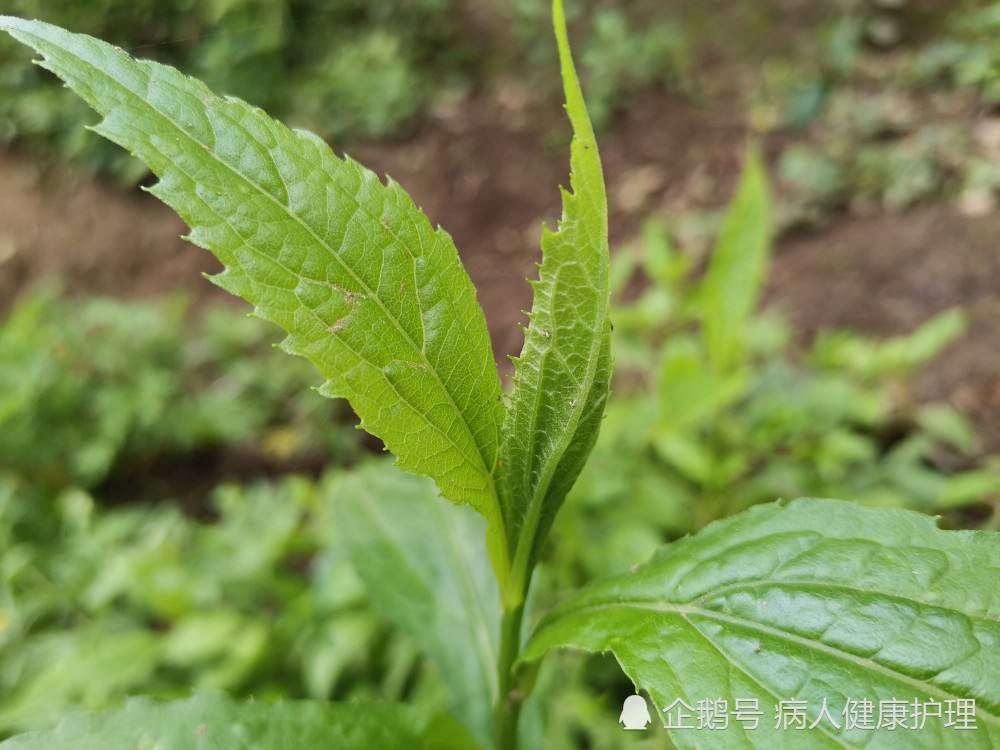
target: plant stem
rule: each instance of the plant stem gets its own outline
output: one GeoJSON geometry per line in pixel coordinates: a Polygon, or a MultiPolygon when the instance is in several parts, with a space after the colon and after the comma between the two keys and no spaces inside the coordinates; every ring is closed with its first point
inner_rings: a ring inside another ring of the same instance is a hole
{"type": "Polygon", "coordinates": [[[523,602],[512,608],[504,608],[501,624],[501,640],[499,657],[497,666],[499,690],[494,718],[495,750],[517,750],[517,725],[520,708],[524,697],[514,684],[512,668],[520,652],[521,640],[521,626],[523,611],[523,602]]]}

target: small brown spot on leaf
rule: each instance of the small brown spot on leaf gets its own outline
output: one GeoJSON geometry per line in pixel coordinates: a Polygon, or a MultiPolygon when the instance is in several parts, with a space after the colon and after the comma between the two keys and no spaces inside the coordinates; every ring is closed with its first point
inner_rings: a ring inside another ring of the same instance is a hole
{"type": "MultiPolygon", "coordinates": [[[[339,319],[332,325],[326,330],[331,333],[336,333],[344,328],[344,327],[349,321],[351,317],[351,312],[349,314],[339,319]]],[[[352,311],[353,314],[353,308],[352,311]]]]}

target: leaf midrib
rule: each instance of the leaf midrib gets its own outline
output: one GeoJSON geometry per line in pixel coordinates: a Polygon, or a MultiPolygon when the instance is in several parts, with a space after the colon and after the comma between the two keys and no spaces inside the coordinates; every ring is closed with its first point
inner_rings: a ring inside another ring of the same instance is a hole
{"type": "MultiPolygon", "coordinates": [[[[996,625],[997,620],[985,614],[968,613],[948,605],[911,598],[901,594],[888,592],[873,588],[869,589],[842,583],[793,578],[760,580],[735,582],[713,588],[683,602],[671,602],[679,607],[685,606],[703,598],[707,599],[724,594],[769,586],[774,587],[797,587],[825,589],[835,591],[853,592],[862,595],[870,596],[874,595],[886,599],[921,607],[931,607],[957,613],[971,620],[990,625],[996,625]]],[[[662,600],[635,598],[629,601],[639,603],[660,604],[662,600]]]]}
{"type": "MultiPolygon", "coordinates": [[[[762,689],[762,691],[772,696],[776,703],[782,700],[781,696],[769,687],[764,685],[741,664],[730,658],[724,649],[720,646],[705,632],[685,616],[681,615],[682,619],[696,635],[700,637],[725,660],[730,666],[735,668],[749,680],[762,689]]],[[[839,736],[834,734],[826,727],[821,724],[817,724],[820,732],[841,747],[849,748],[853,746],[842,742],[839,736]]]]}
{"type": "MultiPolygon", "coordinates": [[[[477,449],[476,454],[478,461],[469,461],[469,457],[452,439],[429,420],[426,420],[437,432],[447,439],[465,460],[485,478],[488,491],[493,500],[495,515],[499,519],[499,503],[493,483],[490,479],[491,474],[474,433],[464,415],[455,402],[452,394],[445,386],[437,370],[426,357],[424,347],[418,347],[400,323],[384,304],[331,247],[321,238],[292,209],[279,201],[269,192],[253,180],[239,172],[220,158],[205,144],[195,137],[159,108],[148,102],[137,92],[120,82],[86,59],[68,49],[60,48],[62,52],[79,61],[150,110],[154,112],[177,132],[202,149],[218,164],[242,181],[249,185],[284,211],[289,218],[314,238],[318,245],[328,251],[330,255],[358,284],[364,291],[369,299],[373,299],[404,338],[421,356],[454,409],[461,417],[462,425],[477,449]]],[[[330,175],[330,181],[338,191],[392,236],[398,246],[405,250],[412,259],[416,258],[411,248],[398,237],[392,230],[387,228],[336,180],[330,175]]],[[[294,277],[302,281],[315,281],[306,278],[285,266],[279,259],[266,255],[244,240],[245,246],[258,255],[277,265],[294,277]]],[[[133,61],[142,71],[144,79],[150,83],[154,81],[153,73],[139,61],[133,61]]],[[[165,155],[171,165],[196,183],[195,178],[174,161],[165,155]]],[[[236,235],[243,239],[226,217],[211,207],[212,212],[228,224],[236,235]]],[[[356,351],[346,346],[343,339],[339,339],[344,346],[362,359],[356,351]]],[[[18,28],[19,33],[34,37],[32,33],[18,28]]],[[[288,131],[294,138],[301,138],[292,131],[288,131]]],[[[279,169],[278,175],[284,184],[284,178],[279,169]]],[[[158,79],[157,84],[170,83],[158,79]]],[[[101,112],[102,116],[107,117],[107,112],[101,112]]],[[[421,314],[421,324],[423,327],[423,319],[421,314]]],[[[48,53],[41,53],[47,57],[48,53]]],[[[266,149],[266,145],[259,142],[266,149]]]]}
{"type": "MultiPolygon", "coordinates": [[[[695,627],[687,618],[687,614],[696,614],[723,624],[737,625],[752,630],[756,629],[762,633],[824,654],[844,662],[852,663],[922,691],[949,699],[964,699],[969,696],[954,694],[941,687],[930,684],[896,671],[889,667],[814,640],[748,619],[725,614],[695,606],[670,604],[659,601],[623,601],[594,604],[576,608],[561,617],[566,617],[589,613],[600,613],[626,608],[676,615],[695,627]]],[[[984,709],[984,715],[1000,728],[1000,717],[984,709]]],[[[755,680],[762,689],[769,691],[767,687],[755,680]]],[[[977,719],[980,715],[980,706],[977,701],[977,719]]],[[[730,656],[727,661],[737,664],[730,656]]]]}

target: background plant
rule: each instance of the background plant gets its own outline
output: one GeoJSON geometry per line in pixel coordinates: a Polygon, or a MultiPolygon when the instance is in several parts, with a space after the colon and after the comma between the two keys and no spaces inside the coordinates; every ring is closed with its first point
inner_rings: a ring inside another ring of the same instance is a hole
{"type": "Polygon", "coordinates": [[[304,361],[291,362],[273,349],[268,332],[240,312],[217,306],[191,316],[182,297],[153,303],[125,302],[96,298],[77,304],[61,298],[49,287],[22,296],[0,327],[0,383],[0,471],[17,474],[21,481],[52,491],[74,487],[93,490],[116,473],[142,474],[176,457],[242,447],[258,461],[295,465],[319,453],[349,465],[357,455],[357,442],[341,408],[336,403],[317,401],[307,395],[316,378],[304,361]]]}
{"type": "MultiPolygon", "coordinates": [[[[404,3],[350,0],[241,0],[191,4],[183,0],[149,1],[102,0],[98,5],[11,0],[4,12],[39,19],[113,41],[128,51],[189,71],[216,91],[241,98],[339,144],[367,138],[398,137],[412,129],[437,101],[464,97],[502,68],[521,67],[531,76],[539,62],[555,61],[544,33],[549,6],[542,0],[523,0],[511,6],[494,2],[469,9],[449,0],[418,0],[404,3]]],[[[628,96],[652,85],[678,87],[689,75],[690,61],[682,23],[668,11],[656,10],[651,23],[622,10],[590,2],[576,20],[591,31],[584,40],[582,65],[596,122],[603,127],[628,96]]],[[[38,155],[56,153],[88,169],[113,173],[128,183],[142,179],[147,169],[106,142],[88,137],[82,126],[87,120],[87,108],[79,100],[62,96],[56,83],[36,69],[25,66],[10,41],[0,42],[0,86],[19,93],[0,102],[0,143],[17,143],[38,155]]],[[[536,90],[555,100],[558,91],[540,78],[536,90]]]]}
{"type": "Polygon", "coordinates": [[[941,8],[894,2],[842,2],[840,11],[808,40],[810,52],[767,61],[748,101],[749,118],[755,130],[781,130],[792,136],[779,161],[779,175],[786,193],[779,219],[781,225],[828,220],[831,214],[845,209],[861,214],[902,211],[937,198],[957,199],[961,210],[975,216],[989,211],[997,182],[989,144],[955,113],[974,118],[981,104],[990,102],[988,50],[993,36],[991,3],[974,1],[941,8]]]}
{"type": "MultiPolygon", "coordinates": [[[[428,104],[432,94],[447,80],[460,84],[474,72],[470,41],[461,31],[452,3],[442,0],[422,0],[410,3],[295,0],[242,0],[204,3],[103,0],[97,4],[48,4],[30,0],[13,0],[5,6],[5,12],[35,17],[106,38],[138,54],[189,70],[218,91],[237,96],[336,139],[382,136],[397,132],[428,104]]],[[[87,138],[81,126],[87,119],[87,109],[79,100],[63,97],[50,79],[21,63],[9,41],[0,45],[0,82],[20,94],[0,103],[0,141],[27,140],[37,150],[54,145],[57,152],[89,167],[114,172],[133,182],[145,174],[146,168],[103,141],[87,138]]]]}
{"type": "Polygon", "coordinates": [[[331,519],[334,476],[316,484],[304,477],[248,487],[224,486],[214,490],[208,509],[218,517],[209,525],[183,516],[175,506],[135,504],[127,508],[103,510],[89,493],[76,488],[62,491],[40,519],[31,506],[45,498],[8,476],[0,500],[0,694],[0,735],[47,726],[70,708],[95,710],[120,706],[124,695],[138,692],[170,699],[187,695],[191,688],[265,697],[413,698],[420,694],[420,671],[414,647],[394,636],[366,603],[363,586],[346,562],[346,548],[331,519]]]}

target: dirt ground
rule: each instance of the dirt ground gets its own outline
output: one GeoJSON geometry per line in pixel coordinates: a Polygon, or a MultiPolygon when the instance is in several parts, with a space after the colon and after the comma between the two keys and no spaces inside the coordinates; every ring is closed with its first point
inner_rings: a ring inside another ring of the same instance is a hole
{"type": "MultiPolygon", "coordinates": [[[[919,399],[945,399],[972,417],[981,431],[983,452],[1000,451],[1000,213],[969,219],[946,204],[930,204],[899,214],[834,217],[826,227],[800,230],[778,240],[767,299],[783,306],[806,337],[823,328],[849,327],[875,336],[906,333],[937,312],[960,304],[972,320],[967,334],[921,377],[915,389],[919,399]]],[[[541,112],[515,82],[479,94],[470,106],[440,107],[422,129],[405,142],[361,145],[350,150],[353,158],[399,181],[431,218],[451,232],[484,304],[500,366],[520,348],[522,311],[531,305],[531,291],[524,278],[535,275],[540,221],[555,222],[559,209],[557,185],[566,183],[568,130],[558,109],[541,112]]],[[[143,297],[183,288],[198,300],[230,298],[198,275],[220,270],[211,255],[181,240],[185,225],[151,196],[81,175],[67,182],[65,173],[48,170],[14,153],[0,153],[0,309],[7,307],[20,291],[43,278],[57,278],[70,294],[102,294],[143,297]]],[[[654,213],[722,206],[730,195],[746,141],[746,127],[737,101],[727,96],[692,99],[659,93],[626,111],[602,146],[611,203],[613,247],[632,236],[641,217],[654,213]]],[[[778,145],[776,140],[763,144],[772,157],[778,145]]]]}

